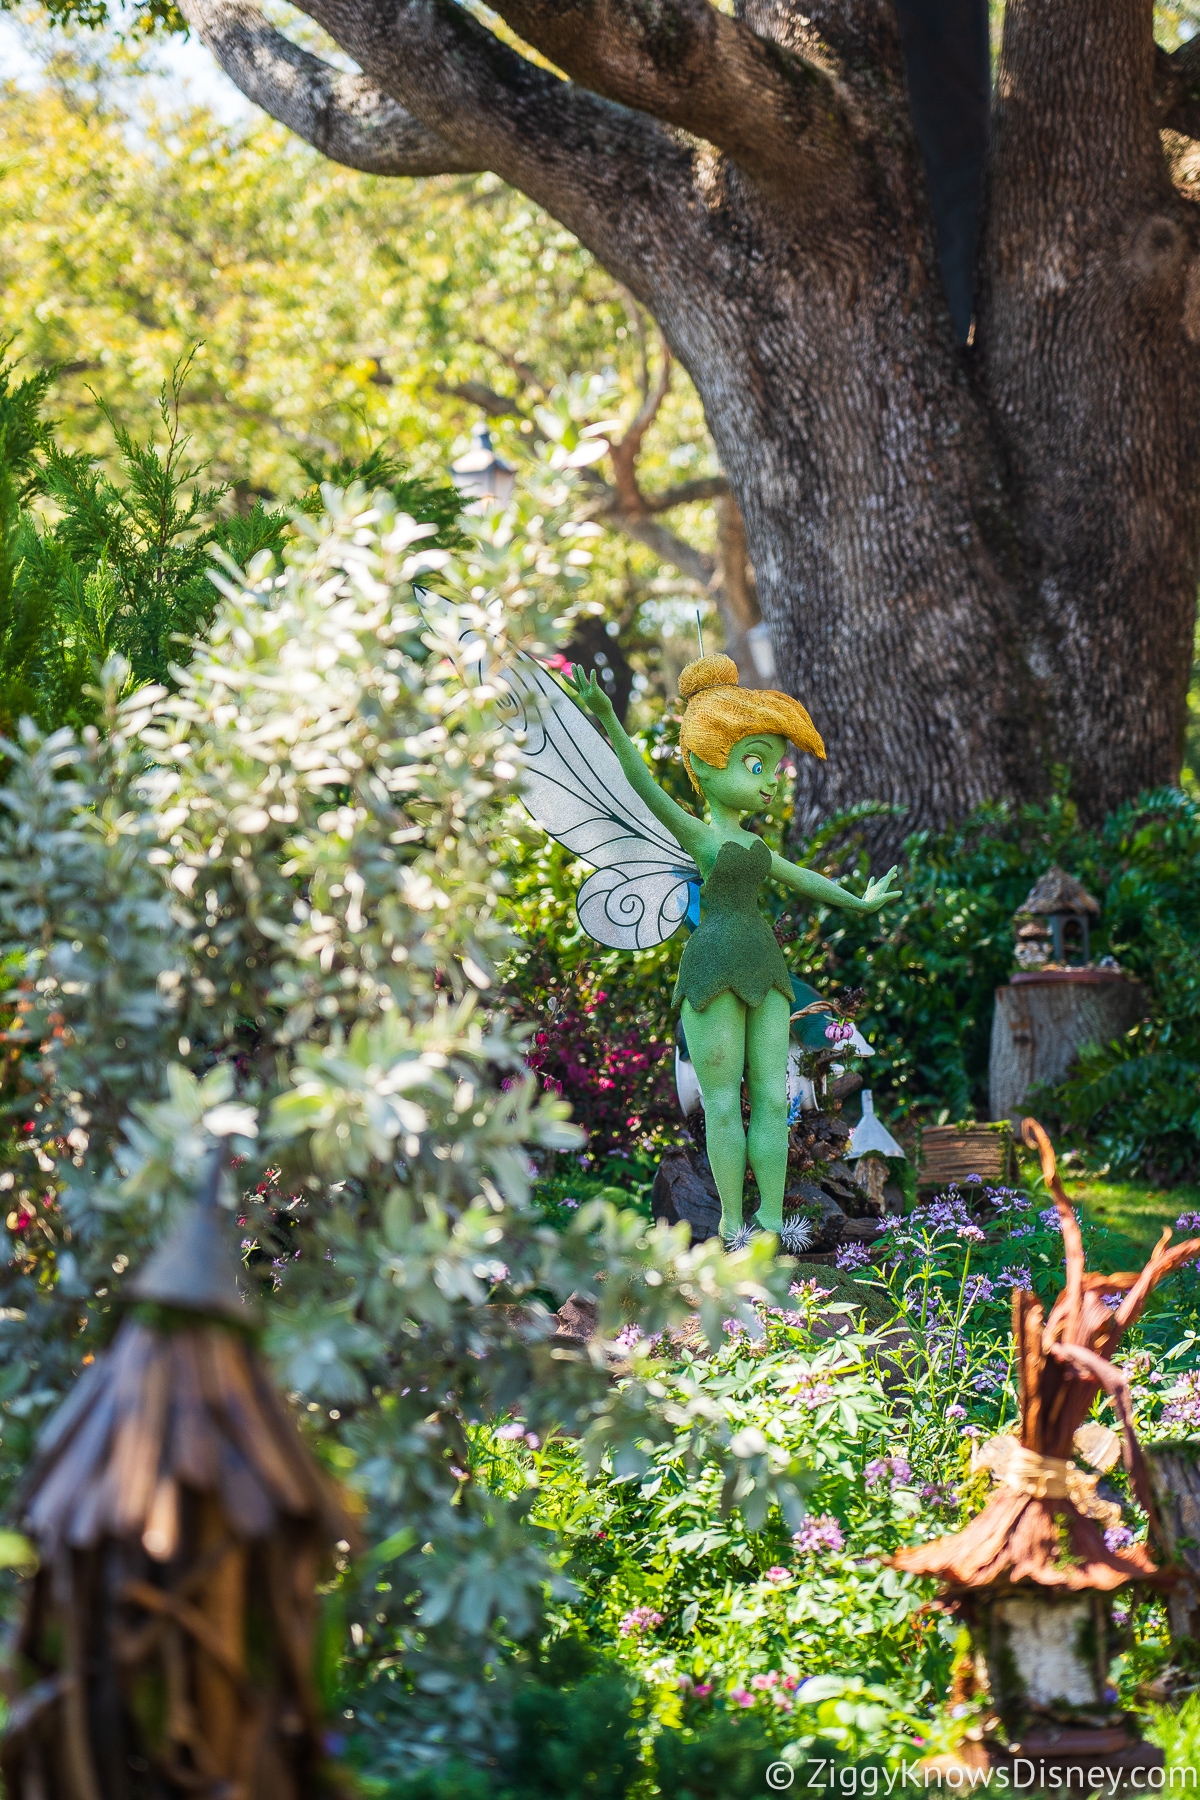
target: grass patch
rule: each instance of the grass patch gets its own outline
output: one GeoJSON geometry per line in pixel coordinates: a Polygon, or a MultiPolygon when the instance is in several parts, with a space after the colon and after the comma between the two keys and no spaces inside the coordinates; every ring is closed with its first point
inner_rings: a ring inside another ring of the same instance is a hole
{"type": "Polygon", "coordinates": [[[1064,1184],[1069,1197],[1078,1206],[1086,1219],[1124,1240],[1146,1256],[1158,1240],[1165,1225],[1173,1228],[1180,1213],[1191,1210],[1200,1211],[1200,1186],[1182,1185],[1168,1188],[1148,1182],[1111,1180],[1100,1177],[1068,1177],[1064,1184]]]}

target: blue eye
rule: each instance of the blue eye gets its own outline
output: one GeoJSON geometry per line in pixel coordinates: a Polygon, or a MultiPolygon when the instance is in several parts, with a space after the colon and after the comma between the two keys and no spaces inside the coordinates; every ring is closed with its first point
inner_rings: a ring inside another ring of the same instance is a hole
{"type": "Polygon", "coordinates": [[[755,758],[750,761],[749,765],[750,771],[755,777],[762,773],[763,766],[761,760],[755,758]]]}

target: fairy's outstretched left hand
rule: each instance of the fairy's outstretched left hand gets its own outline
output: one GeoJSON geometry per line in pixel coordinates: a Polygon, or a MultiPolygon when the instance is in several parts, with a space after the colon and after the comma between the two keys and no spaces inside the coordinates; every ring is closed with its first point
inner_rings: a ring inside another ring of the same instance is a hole
{"type": "Polygon", "coordinates": [[[863,906],[865,911],[878,911],[888,900],[898,897],[900,890],[891,886],[898,872],[898,867],[894,866],[884,877],[878,880],[869,879],[863,899],[863,906]]]}

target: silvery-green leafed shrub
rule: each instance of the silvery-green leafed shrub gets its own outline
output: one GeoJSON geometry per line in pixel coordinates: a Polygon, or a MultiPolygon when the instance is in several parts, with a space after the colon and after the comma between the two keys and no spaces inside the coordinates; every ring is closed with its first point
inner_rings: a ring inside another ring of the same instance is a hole
{"type": "MultiPolygon", "coordinates": [[[[214,1132],[238,1155],[240,1234],[279,1380],[296,1396],[328,1461],[360,1496],[374,1552],[348,1577],[326,1677],[386,1714],[390,1768],[452,1736],[460,1751],[502,1740],[506,1685],[499,1646],[534,1631],[546,1596],[567,1586],[523,1500],[488,1495],[470,1477],[469,1424],[518,1407],[530,1430],[579,1434],[592,1468],[606,1457],[635,1472],[666,1433],[665,1392],[644,1366],[615,1386],[601,1345],[585,1355],[554,1344],[551,1308],[575,1289],[597,1298],[605,1334],[636,1316],[648,1337],[697,1310],[713,1342],[730,1316],[757,1330],[751,1299],[782,1298],[787,1280],[761,1248],[732,1261],[599,1202],[580,1209],[566,1232],[551,1231],[529,1203],[530,1153],[577,1146],[581,1135],[523,1066],[523,1043],[491,1000],[494,964],[509,942],[501,916],[503,823],[520,775],[494,705],[518,614],[413,595],[433,566],[453,592],[458,576],[383,495],[325,490],[328,516],[304,521],[281,570],[267,558],[222,578],[223,602],[173,694],[150,688],[108,708],[109,729],[80,741],[22,730],[0,798],[0,937],[11,1029],[3,1165],[12,1258],[0,1272],[0,1397],[7,1480],[27,1458],[31,1433],[104,1337],[122,1285],[193,1187],[214,1132]]],[[[803,1511],[790,1471],[760,1467],[723,1418],[696,1420],[712,1455],[729,1463],[731,1489],[803,1511]]]]}

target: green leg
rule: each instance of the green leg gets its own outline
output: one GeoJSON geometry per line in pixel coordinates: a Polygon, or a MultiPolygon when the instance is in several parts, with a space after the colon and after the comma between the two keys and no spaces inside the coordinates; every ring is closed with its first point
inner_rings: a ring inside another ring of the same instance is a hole
{"type": "Polygon", "coordinates": [[[761,1004],[748,1013],[746,1024],[746,1068],[750,1099],[749,1157],[761,1195],[758,1223],[767,1230],[778,1233],[782,1225],[788,1146],[787,1067],[790,1033],[790,1005],[781,993],[773,989],[761,1004]]]}
{"type": "Polygon", "coordinates": [[[703,1011],[698,1011],[685,999],[682,1004],[682,1019],[688,1047],[704,1100],[708,1155],[722,1203],[722,1231],[726,1238],[741,1228],[747,1147],[741,1114],[741,1087],[746,1054],[746,1006],[734,993],[727,991],[716,996],[703,1011]]]}

